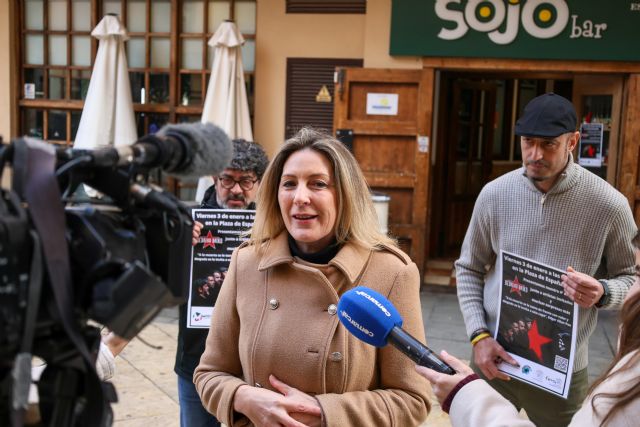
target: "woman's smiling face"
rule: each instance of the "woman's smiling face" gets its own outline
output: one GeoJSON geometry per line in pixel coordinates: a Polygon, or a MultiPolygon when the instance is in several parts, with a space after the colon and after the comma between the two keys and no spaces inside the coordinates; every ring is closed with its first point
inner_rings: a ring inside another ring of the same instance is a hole
{"type": "Polygon", "coordinates": [[[333,241],[337,215],[337,200],[333,167],[327,158],[319,152],[309,148],[306,148],[295,152],[289,156],[284,165],[278,192],[278,200],[282,217],[289,233],[293,238],[301,251],[305,253],[315,253],[325,248],[333,241]]]}

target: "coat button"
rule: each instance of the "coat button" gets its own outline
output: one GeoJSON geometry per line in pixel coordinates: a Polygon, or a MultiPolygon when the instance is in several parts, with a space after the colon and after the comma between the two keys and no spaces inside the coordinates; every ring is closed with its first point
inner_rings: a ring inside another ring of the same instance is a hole
{"type": "Polygon", "coordinates": [[[255,385],[255,387],[260,388],[262,388],[262,385],[260,383],[256,382],[255,385]]]}
{"type": "Polygon", "coordinates": [[[331,315],[335,315],[337,311],[337,306],[334,304],[330,304],[332,305],[329,305],[327,310],[330,316],[331,315]]]}
{"type": "Polygon", "coordinates": [[[272,310],[274,310],[278,308],[279,306],[279,302],[277,299],[273,298],[269,300],[269,308],[272,310]]]}
{"type": "Polygon", "coordinates": [[[339,352],[332,352],[330,356],[330,360],[333,361],[337,362],[342,361],[343,357],[343,355],[339,352]]]}

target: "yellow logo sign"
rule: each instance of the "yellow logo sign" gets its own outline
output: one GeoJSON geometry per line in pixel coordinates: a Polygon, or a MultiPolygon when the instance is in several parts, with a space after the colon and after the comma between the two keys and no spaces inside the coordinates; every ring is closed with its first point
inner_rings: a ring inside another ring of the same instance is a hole
{"type": "Polygon", "coordinates": [[[316,102],[323,102],[328,103],[332,102],[332,98],[330,94],[326,85],[323,85],[316,96],[316,102]]]}

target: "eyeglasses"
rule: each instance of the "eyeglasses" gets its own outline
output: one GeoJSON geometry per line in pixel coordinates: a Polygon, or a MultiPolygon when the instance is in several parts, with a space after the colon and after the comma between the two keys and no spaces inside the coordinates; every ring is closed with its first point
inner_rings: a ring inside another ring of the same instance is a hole
{"type": "Polygon", "coordinates": [[[248,177],[244,177],[239,180],[236,180],[228,176],[224,175],[217,178],[221,186],[226,189],[232,189],[237,183],[242,190],[248,191],[252,189],[254,185],[259,179],[254,180],[248,177]]]}

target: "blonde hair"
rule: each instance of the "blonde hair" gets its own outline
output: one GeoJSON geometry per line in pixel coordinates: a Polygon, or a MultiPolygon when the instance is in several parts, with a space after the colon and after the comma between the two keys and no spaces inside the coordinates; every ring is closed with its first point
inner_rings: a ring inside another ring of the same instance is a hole
{"type": "Polygon", "coordinates": [[[339,141],[326,134],[310,128],[303,128],[294,136],[283,144],[269,165],[263,177],[256,199],[257,210],[254,224],[251,230],[249,243],[254,245],[259,252],[266,242],[280,234],[285,228],[278,201],[278,193],[284,165],[291,154],[304,149],[311,149],[325,156],[332,165],[337,198],[337,214],[335,232],[336,241],[340,244],[347,242],[369,249],[376,249],[383,245],[396,246],[395,241],[379,231],[378,219],[371,199],[368,185],[356,160],[348,149],[339,141]]]}

